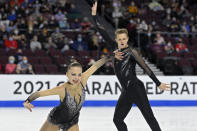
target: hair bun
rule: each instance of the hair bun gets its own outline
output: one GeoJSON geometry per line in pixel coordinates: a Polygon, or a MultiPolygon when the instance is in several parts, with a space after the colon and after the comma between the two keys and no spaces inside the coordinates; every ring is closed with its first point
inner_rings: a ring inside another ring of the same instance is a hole
{"type": "Polygon", "coordinates": [[[72,67],[81,67],[82,69],[82,65],[78,62],[77,61],[77,60],[73,61],[68,65],[67,71],[72,67]]]}
{"type": "Polygon", "coordinates": [[[80,63],[75,59],[74,58],[70,60],[71,65],[73,63],[80,63]]]}

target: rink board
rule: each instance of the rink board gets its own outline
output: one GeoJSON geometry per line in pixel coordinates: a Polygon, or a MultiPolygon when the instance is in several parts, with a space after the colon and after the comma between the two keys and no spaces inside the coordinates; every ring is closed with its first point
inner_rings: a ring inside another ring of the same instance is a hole
{"type": "MultiPolygon", "coordinates": [[[[36,91],[50,89],[59,85],[68,80],[65,75],[0,75],[0,86],[1,90],[0,93],[0,107],[21,107],[24,100],[31,94],[36,91]]],[[[158,79],[162,82],[170,84],[172,88],[168,91],[163,92],[158,89],[155,85],[153,81],[147,76],[138,76],[139,79],[144,83],[147,94],[150,101],[151,106],[197,106],[197,76],[158,76],[158,79]]],[[[98,76],[91,76],[88,81],[86,88],[86,100],[83,106],[115,106],[118,98],[121,92],[121,86],[116,77],[117,76],[110,76],[100,75],[98,76]]],[[[39,98],[34,102],[35,106],[43,107],[47,107],[54,106],[59,104],[59,100],[58,96],[49,96],[45,97],[39,98]]]]}

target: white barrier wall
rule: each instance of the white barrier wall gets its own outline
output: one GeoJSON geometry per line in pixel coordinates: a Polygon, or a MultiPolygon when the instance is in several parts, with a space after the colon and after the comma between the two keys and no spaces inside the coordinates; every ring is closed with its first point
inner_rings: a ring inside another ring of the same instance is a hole
{"type": "MultiPolygon", "coordinates": [[[[24,100],[31,94],[36,91],[50,89],[68,80],[65,75],[0,75],[0,101],[17,101],[24,100]]],[[[158,79],[162,82],[170,84],[172,88],[170,91],[164,91],[166,92],[161,91],[156,87],[154,82],[147,76],[139,76],[138,78],[144,82],[145,88],[149,98],[149,100],[158,101],[174,100],[179,101],[192,101],[197,102],[197,76],[158,76],[158,79]]],[[[86,91],[86,101],[116,101],[120,95],[121,87],[116,77],[117,76],[106,76],[101,75],[97,76],[91,76],[88,80],[86,91]]],[[[37,100],[59,100],[58,96],[49,96],[47,97],[40,98],[37,100]]]]}

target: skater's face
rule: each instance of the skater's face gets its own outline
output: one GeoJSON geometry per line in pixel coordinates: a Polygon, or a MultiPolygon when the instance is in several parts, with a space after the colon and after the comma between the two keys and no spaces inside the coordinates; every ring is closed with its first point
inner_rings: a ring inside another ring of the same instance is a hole
{"type": "Polygon", "coordinates": [[[129,39],[127,34],[125,33],[120,33],[122,34],[117,34],[116,39],[115,39],[118,45],[118,48],[121,49],[128,47],[128,43],[127,45],[128,39],[129,39]]]}
{"type": "Polygon", "coordinates": [[[73,66],[75,67],[71,67],[67,72],[67,76],[69,80],[70,83],[74,85],[77,84],[79,84],[81,82],[82,72],[82,68],[78,66],[73,66]]]}

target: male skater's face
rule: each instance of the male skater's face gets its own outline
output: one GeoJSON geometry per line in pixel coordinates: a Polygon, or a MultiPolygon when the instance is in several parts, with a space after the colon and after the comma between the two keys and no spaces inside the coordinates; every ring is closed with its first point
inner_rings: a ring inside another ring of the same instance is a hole
{"type": "Polygon", "coordinates": [[[127,43],[129,38],[128,37],[126,33],[120,33],[122,34],[118,34],[116,37],[116,39],[115,39],[118,45],[119,50],[120,49],[127,48],[128,46],[128,44],[127,43]]]}

